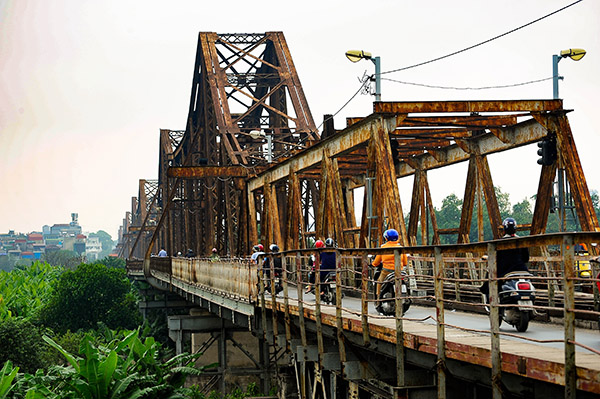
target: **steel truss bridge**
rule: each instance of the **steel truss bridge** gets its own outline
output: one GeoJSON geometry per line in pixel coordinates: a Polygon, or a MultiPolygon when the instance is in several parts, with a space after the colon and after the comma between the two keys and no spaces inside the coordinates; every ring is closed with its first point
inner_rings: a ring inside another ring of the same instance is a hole
{"type": "Polygon", "coordinates": [[[139,193],[123,221],[118,248],[132,277],[146,280],[154,289],[180,296],[165,298],[161,307],[181,307],[181,302],[208,310],[208,314],[171,317],[173,338],[181,344],[188,332],[220,330],[221,384],[228,369],[225,352],[228,330],[248,329],[257,337],[258,361],[247,348],[242,350],[252,361],[266,389],[270,375],[286,364],[295,369],[290,384],[300,397],[361,397],[371,395],[398,397],[536,397],[549,396],[582,397],[600,394],[599,349],[577,341],[576,324],[598,319],[598,292],[591,279],[583,280],[575,272],[575,262],[587,260],[573,254],[574,243],[599,243],[600,229],[562,100],[402,102],[375,102],[371,116],[347,119],[347,127],[337,131],[327,116],[321,133],[316,128],[286,41],[281,31],[258,34],[220,34],[200,32],[186,130],[160,130],[158,180],[140,180],[139,193]],[[478,255],[506,248],[528,246],[533,254],[532,268],[540,295],[536,308],[541,318],[562,318],[564,333],[559,339],[560,348],[547,348],[552,342],[518,341],[498,325],[497,306],[491,306],[491,328],[468,328],[445,322],[445,308],[482,312],[476,287],[495,266],[493,256],[483,263],[478,255]],[[501,241],[501,218],[487,156],[545,140],[556,142],[556,158],[541,168],[532,223],[522,226],[531,237],[501,241]],[[367,255],[380,252],[377,239],[387,227],[399,230],[403,247],[397,251],[409,253],[416,303],[437,309],[434,316],[411,321],[410,313],[384,319],[369,311],[369,279],[367,255]],[[427,172],[461,162],[469,162],[462,211],[457,227],[441,229],[436,223],[427,172]],[[334,308],[302,295],[313,240],[332,236],[338,244],[338,296],[334,308]],[[279,244],[286,266],[284,295],[274,298],[264,293],[264,281],[257,267],[245,259],[256,242],[279,244]],[[571,211],[583,233],[545,234],[549,211],[556,205],[562,224],[571,211]],[[171,254],[190,249],[197,254],[209,254],[212,247],[227,258],[216,263],[200,258],[152,257],[159,247],[171,254]],[[396,180],[413,177],[412,198],[406,222],[396,180]],[[474,212],[480,242],[485,224],[491,225],[494,241],[469,243],[474,212]],[[455,235],[457,245],[439,245],[442,234],[455,235]],[[357,188],[363,194],[362,209],[356,209],[354,199],[357,188]],[[557,180],[559,204],[552,204],[557,180]]]}

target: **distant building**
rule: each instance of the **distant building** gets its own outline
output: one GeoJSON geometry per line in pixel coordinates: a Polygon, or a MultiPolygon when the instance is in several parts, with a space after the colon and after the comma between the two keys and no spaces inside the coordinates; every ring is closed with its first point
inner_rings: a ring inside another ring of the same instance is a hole
{"type": "Polygon", "coordinates": [[[88,261],[93,261],[98,260],[99,255],[102,250],[102,245],[100,241],[99,237],[88,237],[85,244],[85,251],[86,257],[88,261]]]}

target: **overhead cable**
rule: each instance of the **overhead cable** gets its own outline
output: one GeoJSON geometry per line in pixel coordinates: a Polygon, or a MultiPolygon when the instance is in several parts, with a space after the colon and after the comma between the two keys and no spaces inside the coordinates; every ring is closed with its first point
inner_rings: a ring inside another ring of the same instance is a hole
{"type": "Polygon", "coordinates": [[[402,71],[425,65],[431,63],[462,53],[480,46],[515,32],[526,27],[536,23],[551,16],[560,12],[584,0],[578,0],[570,4],[546,15],[504,33],[491,38],[476,44],[451,53],[430,60],[405,67],[400,68],[392,70],[381,72],[380,75],[396,72],[402,71]]]}
{"type": "Polygon", "coordinates": [[[547,77],[547,78],[511,84],[503,85],[492,86],[476,87],[463,87],[443,86],[433,85],[411,82],[402,81],[388,78],[380,78],[383,80],[389,81],[401,84],[417,86],[422,87],[439,89],[454,90],[474,90],[497,89],[508,88],[526,85],[546,81],[554,78],[552,77],[547,77]]]}

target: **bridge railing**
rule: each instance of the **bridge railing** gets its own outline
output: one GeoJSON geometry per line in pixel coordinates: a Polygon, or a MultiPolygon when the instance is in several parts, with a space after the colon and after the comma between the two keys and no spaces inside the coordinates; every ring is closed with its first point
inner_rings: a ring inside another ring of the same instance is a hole
{"type": "Polygon", "coordinates": [[[240,258],[215,261],[207,258],[159,257],[151,257],[149,270],[150,276],[172,285],[178,285],[185,284],[189,287],[225,297],[248,303],[256,303],[258,296],[258,278],[257,265],[249,260],[240,258]]]}
{"type": "MultiPolygon", "coordinates": [[[[378,301],[372,295],[374,284],[370,255],[394,254],[396,271],[400,271],[400,254],[408,254],[411,261],[407,268],[412,291],[411,300],[429,302],[436,307],[436,317],[431,317],[437,325],[437,347],[438,365],[438,382],[445,381],[445,329],[452,328],[490,334],[492,359],[492,380],[495,397],[501,394],[500,377],[501,363],[500,336],[510,336],[542,344],[562,341],[564,345],[564,375],[556,375],[552,382],[565,384],[565,397],[574,397],[577,387],[577,370],[575,366],[575,347],[578,346],[598,355],[598,351],[575,341],[575,327],[576,317],[595,320],[599,319],[597,266],[590,264],[590,273],[583,275],[577,262],[587,261],[595,255],[575,255],[575,244],[600,242],[600,233],[559,233],[468,244],[368,249],[336,249],[337,268],[336,303],[332,305],[324,304],[317,293],[321,292],[317,261],[310,259],[316,250],[297,250],[269,256],[279,256],[283,258],[281,274],[284,288],[285,318],[288,323],[289,303],[295,287],[298,304],[301,329],[304,322],[303,306],[314,308],[318,342],[322,345],[321,312],[327,307],[334,307],[339,332],[343,329],[342,312],[360,317],[365,346],[376,333],[370,331],[370,320],[385,317],[368,310],[378,301]],[[564,338],[559,340],[537,340],[499,330],[500,323],[499,312],[508,305],[499,304],[497,282],[507,278],[496,278],[496,251],[515,248],[528,248],[532,254],[530,266],[531,277],[539,297],[531,308],[537,313],[561,317],[564,323],[564,338]],[[445,323],[444,310],[449,306],[466,306],[483,311],[489,305],[490,330],[475,330],[445,323]],[[315,297],[308,301],[304,299],[307,277],[315,265],[315,297]],[[360,309],[345,308],[342,293],[360,298],[360,309]],[[485,282],[489,283],[491,304],[483,303],[479,287],[485,282]]],[[[394,300],[396,304],[396,342],[402,342],[403,321],[412,319],[404,317],[401,304],[407,298],[399,295],[397,279],[394,300]]],[[[273,295],[270,301],[264,300],[265,288],[276,281],[272,274],[260,281],[263,310],[271,307],[276,318],[276,301],[273,295]]],[[[397,358],[398,386],[403,386],[403,361],[400,352],[397,358]]]]}

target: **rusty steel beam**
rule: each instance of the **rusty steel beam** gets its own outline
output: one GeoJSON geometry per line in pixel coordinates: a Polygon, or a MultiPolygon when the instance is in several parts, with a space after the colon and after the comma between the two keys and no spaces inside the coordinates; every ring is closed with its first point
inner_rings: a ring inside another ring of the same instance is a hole
{"type": "Polygon", "coordinates": [[[189,167],[169,167],[167,171],[167,177],[172,178],[193,179],[197,179],[211,177],[236,177],[243,178],[247,177],[251,174],[252,170],[246,167],[240,166],[191,166],[189,167]]]}
{"type": "Polygon", "coordinates": [[[553,111],[562,110],[562,100],[509,100],[487,101],[439,101],[417,102],[373,102],[373,113],[389,113],[398,114],[419,113],[474,112],[532,112],[553,111]]]}
{"type": "MultiPolygon", "coordinates": [[[[547,135],[547,130],[533,119],[531,119],[520,123],[510,128],[506,128],[506,132],[511,138],[510,142],[504,142],[499,139],[493,134],[486,134],[469,139],[470,147],[482,155],[486,155],[515,148],[536,142],[540,140],[547,135]]],[[[465,161],[469,159],[470,154],[462,149],[457,145],[454,145],[437,150],[435,155],[429,152],[419,156],[415,157],[414,161],[419,163],[422,169],[429,170],[438,168],[465,161]]],[[[414,173],[414,169],[408,163],[401,163],[397,168],[397,173],[398,177],[408,176],[414,173]]]]}
{"type": "MultiPolygon", "coordinates": [[[[379,119],[377,115],[371,115],[330,138],[302,151],[298,155],[268,169],[249,181],[249,187],[251,191],[263,186],[265,182],[274,182],[285,178],[292,171],[302,171],[320,163],[322,156],[322,151],[326,148],[333,157],[341,156],[352,152],[369,140],[371,130],[384,123],[389,124],[394,124],[396,120],[392,118],[379,119]]],[[[504,142],[491,133],[469,138],[470,147],[476,148],[478,153],[485,155],[510,149],[536,142],[543,138],[547,133],[546,129],[534,120],[530,119],[508,128],[500,128],[506,135],[510,136],[509,142],[504,142]]],[[[414,156],[414,161],[419,163],[423,170],[429,170],[468,160],[471,155],[456,145],[452,145],[435,150],[435,155],[429,152],[414,156]]],[[[407,163],[402,162],[396,167],[398,177],[408,176],[414,173],[414,169],[407,163]]]]}
{"type": "Polygon", "coordinates": [[[297,155],[273,166],[248,181],[248,188],[251,192],[267,184],[275,182],[285,178],[293,171],[298,172],[320,164],[322,160],[322,155],[325,150],[333,157],[342,155],[358,146],[367,142],[371,137],[371,133],[374,128],[382,123],[381,118],[377,116],[373,116],[366,119],[360,124],[345,130],[302,151],[297,155]]]}
{"type": "Polygon", "coordinates": [[[502,115],[484,116],[485,115],[472,116],[409,116],[399,125],[400,127],[409,126],[417,126],[421,127],[426,126],[438,126],[442,125],[446,126],[469,127],[479,128],[484,127],[499,127],[507,125],[513,125],[517,123],[517,116],[526,116],[530,114],[520,114],[518,115],[502,115]]]}

